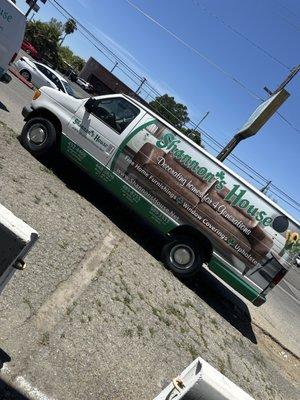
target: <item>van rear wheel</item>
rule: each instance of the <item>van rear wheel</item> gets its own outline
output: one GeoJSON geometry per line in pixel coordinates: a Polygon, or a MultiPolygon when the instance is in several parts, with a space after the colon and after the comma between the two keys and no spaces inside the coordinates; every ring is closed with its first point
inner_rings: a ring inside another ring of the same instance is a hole
{"type": "Polygon", "coordinates": [[[42,155],[48,153],[53,148],[56,141],[57,134],[55,127],[52,122],[47,119],[40,117],[36,117],[27,121],[22,130],[21,137],[21,141],[24,147],[28,150],[33,154],[38,155],[42,155]]]}
{"type": "Polygon", "coordinates": [[[205,259],[203,249],[202,251],[201,246],[195,239],[184,236],[177,236],[172,238],[163,246],[162,251],[162,260],[167,268],[171,270],[174,274],[180,277],[184,277],[188,278],[198,273],[205,259]]]}

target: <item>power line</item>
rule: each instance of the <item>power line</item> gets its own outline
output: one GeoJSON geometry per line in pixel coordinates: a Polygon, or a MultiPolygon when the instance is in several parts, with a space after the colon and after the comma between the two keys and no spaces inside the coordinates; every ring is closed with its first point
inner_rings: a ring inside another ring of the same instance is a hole
{"type": "MultiPolygon", "coordinates": [[[[233,81],[245,90],[250,96],[262,101],[264,100],[263,98],[250,89],[243,83],[213,61],[202,53],[196,48],[191,45],[177,35],[161,24],[155,19],[151,16],[145,12],[129,0],[125,0],[131,7],[135,9],[144,16],[169,34],[186,47],[194,52],[208,63],[214,67],[233,81]]],[[[297,128],[283,116],[277,112],[276,112],[291,128],[300,133],[300,130],[297,128]]],[[[288,69],[290,68],[286,66],[288,69]]]]}
{"type": "Polygon", "coordinates": [[[201,52],[196,48],[188,43],[170,30],[161,24],[155,19],[145,12],[138,7],[129,0],[125,0],[128,4],[155,24],[165,31],[182,44],[198,55],[208,63],[214,67],[241,87],[250,95],[256,99],[263,100],[262,98],[250,89],[243,83],[228,72],[212,60],[201,52]]]}
{"type": "MultiPolygon", "coordinates": [[[[88,30],[63,7],[55,0],[49,0],[50,3],[66,18],[70,17],[75,20],[77,24],[87,32],[86,34],[79,28],[79,32],[99,51],[112,62],[114,61],[89,38],[87,34],[99,43],[116,59],[120,62],[122,66],[126,67],[127,71],[133,72],[135,77],[141,80],[143,79],[130,67],[88,30]],[[58,8],[60,7],[65,13],[65,14],[58,8]]],[[[261,179],[265,183],[269,181],[239,158],[232,154],[228,160],[232,164],[258,184],[262,185],[261,179]],[[239,163],[256,175],[260,180],[259,180],[246,171],[240,166],[235,163],[239,163]]],[[[280,193],[291,201],[288,201],[277,194],[276,192],[272,191],[272,193],[298,211],[297,206],[300,206],[298,202],[274,185],[270,186],[280,193]]],[[[223,146],[209,134],[200,128],[201,135],[208,138],[209,140],[203,139],[203,142],[215,151],[218,151],[209,141],[213,142],[218,148],[222,148],[223,146]]],[[[159,92],[146,81],[145,80],[145,85],[154,95],[143,88],[142,89],[145,93],[153,99],[162,95],[159,92]]],[[[128,73],[118,66],[118,67],[130,80],[136,84],[139,84],[128,73]]],[[[180,119],[175,115],[162,104],[160,104],[167,112],[178,120],[180,119]]],[[[196,125],[193,121],[189,121],[190,124],[195,127],[196,125]]],[[[131,3],[127,0],[128,3],[131,3]]]]}
{"type": "Polygon", "coordinates": [[[276,0],[274,1],[281,7],[286,10],[295,17],[299,19],[300,17],[300,16],[295,13],[288,7],[284,4],[283,5],[280,1],[276,0]]]}
{"type": "Polygon", "coordinates": [[[241,37],[264,54],[274,61],[279,64],[283,67],[291,71],[291,67],[290,67],[284,63],[261,46],[256,43],[245,35],[229,24],[225,22],[222,18],[215,14],[213,12],[203,5],[200,5],[200,8],[209,15],[214,18],[228,29],[235,33],[237,35],[241,37]]]}

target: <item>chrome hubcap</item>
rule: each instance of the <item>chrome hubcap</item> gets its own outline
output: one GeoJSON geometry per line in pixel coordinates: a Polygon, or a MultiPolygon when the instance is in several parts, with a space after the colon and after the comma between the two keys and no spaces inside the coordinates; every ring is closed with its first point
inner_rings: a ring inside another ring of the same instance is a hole
{"type": "Polygon", "coordinates": [[[29,140],[30,141],[35,144],[38,145],[42,144],[46,139],[47,135],[46,130],[44,126],[40,124],[33,124],[35,125],[31,126],[29,130],[27,135],[29,140]]]}
{"type": "Polygon", "coordinates": [[[170,253],[171,260],[178,268],[185,269],[191,267],[195,260],[195,255],[193,249],[189,246],[184,244],[180,244],[173,247],[170,253]]]}

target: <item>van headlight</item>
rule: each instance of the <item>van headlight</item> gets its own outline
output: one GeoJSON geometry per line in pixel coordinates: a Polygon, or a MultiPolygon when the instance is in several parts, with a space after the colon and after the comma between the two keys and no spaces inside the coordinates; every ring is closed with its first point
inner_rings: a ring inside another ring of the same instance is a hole
{"type": "Polygon", "coordinates": [[[35,100],[39,98],[41,94],[41,92],[39,89],[35,91],[33,96],[33,100],[35,100]]]}

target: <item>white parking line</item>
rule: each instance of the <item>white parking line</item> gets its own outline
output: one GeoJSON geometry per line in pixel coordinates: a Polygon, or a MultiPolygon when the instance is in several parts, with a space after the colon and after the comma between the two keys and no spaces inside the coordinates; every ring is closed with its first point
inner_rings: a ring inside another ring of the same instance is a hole
{"type": "MultiPolygon", "coordinates": [[[[22,376],[17,376],[17,377],[13,379],[11,384],[12,388],[18,391],[23,395],[27,397],[31,400],[56,400],[53,398],[48,396],[34,386],[22,376]]],[[[11,370],[4,364],[0,371],[0,377],[1,375],[5,375],[7,376],[12,375],[11,370]]],[[[5,382],[8,383],[10,382],[5,382]]]]}
{"type": "Polygon", "coordinates": [[[69,279],[60,284],[50,297],[41,307],[38,311],[34,322],[38,329],[50,332],[66,312],[68,307],[74,303],[74,302],[97,275],[99,270],[107,259],[116,245],[116,237],[111,233],[109,233],[98,247],[92,250],[87,257],[79,266],[69,279]]]}
{"type": "Polygon", "coordinates": [[[21,392],[22,393],[30,398],[30,399],[35,400],[53,400],[55,399],[49,397],[38,389],[34,387],[31,383],[21,376],[18,376],[15,380],[15,387],[19,388],[21,392]]]}

